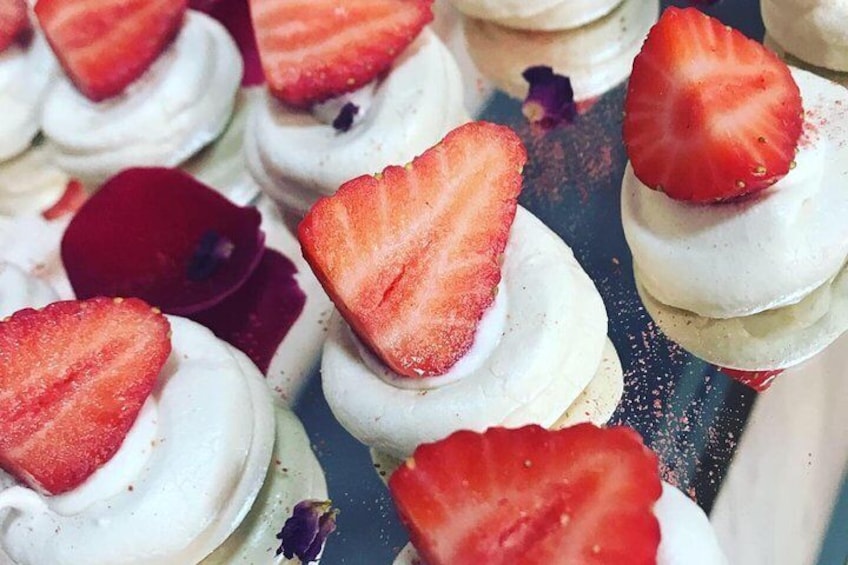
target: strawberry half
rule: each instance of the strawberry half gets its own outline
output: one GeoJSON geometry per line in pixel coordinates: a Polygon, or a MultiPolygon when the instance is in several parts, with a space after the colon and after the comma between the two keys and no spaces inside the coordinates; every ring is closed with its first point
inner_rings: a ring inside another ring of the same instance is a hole
{"type": "Polygon", "coordinates": [[[30,30],[28,11],[26,0],[0,0],[0,53],[14,43],[26,36],[30,30]]]}
{"type": "Polygon", "coordinates": [[[656,563],[661,530],[652,508],[662,493],[656,457],[632,430],[625,428],[600,429],[588,423],[556,431],[530,426],[518,429],[491,428],[482,434],[462,430],[441,441],[418,447],[411,458],[394,473],[389,482],[390,492],[413,544],[427,565],[502,564],[548,565],[553,564],[635,565],[656,563]]]}
{"type": "Polygon", "coordinates": [[[676,199],[709,202],[733,198],[769,187],[788,173],[792,166],[803,124],[801,95],[786,64],[760,44],[694,8],[668,8],[650,32],[639,55],[635,58],[625,102],[624,139],[635,174],[646,185],[676,199]]]}
{"type": "Polygon", "coordinates": [[[363,341],[395,372],[410,378],[443,374],[471,348],[477,326],[485,310],[492,304],[500,276],[500,258],[506,244],[522,184],[521,171],[526,161],[526,152],[518,136],[507,127],[479,121],[459,127],[406,167],[391,166],[378,175],[360,177],[344,184],[334,196],[320,199],[299,226],[298,235],[305,257],[337,308],[363,341]]]}
{"type": "Polygon", "coordinates": [[[179,31],[187,8],[187,0],[39,0],[35,8],[36,15],[47,39],[69,78],[85,96],[96,102],[118,95],[149,68],[179,31]]]}
{"type": "Polygon", "coordinates": [[[777,376],[783,373],[784,369],[765,371],[747,371],[725,368],[720,368],[721,372],[735,380],[759,392],[763,392],[769,388],[777,376]]]}
{"type": "Polygon", "coordinates": [[[271,92],[281,100],[296,107],[307,108],[313,104],[359,88],[372,81],[390,68],[391,64],[433,18],[431,6],[434,0],[360,0],[353,2],[342,0],[250,0],[250,9],[265,77],[271,92]]]}
{"type": "Polygon", "coordinates": [[[158,375],[170,352],[169,323],[163,315],[139,299],[96,298],[91,300],[57,302],[40,310],[24,309],[0,324],[0,466],[35,488],[53,494],[63,493],[81,484],[116,453],[157,381],[158,375]]]}

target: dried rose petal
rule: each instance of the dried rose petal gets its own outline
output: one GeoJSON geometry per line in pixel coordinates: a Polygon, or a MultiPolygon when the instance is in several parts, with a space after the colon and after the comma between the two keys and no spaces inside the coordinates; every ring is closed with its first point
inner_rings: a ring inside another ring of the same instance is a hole
{"type": "Polygon", "coordinates": [[[242,55],[244,63],[244,73],[242,81],[242,86],[251,86],[263,84],[265,80],[261,65],[249,10],[248,0],[190,0],[190,8],[206,13],[220,22],[230,33],[236,42],[242,55]]]}
{"type": "Polygon", "coordinates": [[[267,249],[254,273],[235,293],[210,309],[195,314],[190,317],[209,328],[219,337],[247,354],[262,372],[266,373],[276,350],[304,308],[306,297],[294,277],[298,270],[291,261],[276,251],[267,249]]]}
{"type": "Polygon", "coordinates": [[[759,392],[763,392],[769,388],[777,376],[783,373],[784,369],[767,371],[747,371],[724,368],[719,368],[720,371],[735,380],[759,392]]]}
{"type": "Polygon", "coordinates": [[[354,119],[359,112],[359,106],[358,106],[352,102],[347,102],[341,109],[338,115],[333,122],[332,125],[337,131],[344,132],[349,131],[353,124],[354,119]]]}
{"type": "Polygon", "coordinates": [[[564,121],[572,123],[576,116],[576,106],[574,100],[574,94],[569,77],[553,73],[553,68],[546,66],[534,66],[525,70],[522,75],[529,84],[529,91],[522,107],[522,113],[532,123],[537,124],[544,128],[552,128],[564,121]]]}
{"type": "Polygon", "coordinates": [[[169,313],[186,315],[209,308],[235,292],[248,278],[258,265],[264,250],[264,234],[259,228],[261,219],[257,210],[237,206],[182,171],[164,168],[136,168],[122,172],[105,183],[80,209],[69,224],[62,242],[62,258],[77,298],[100,296],[137,296],[169,313]],[[233,247],[227,257],[219,257],[219,263],[205,278],[190,270],[210,231],[229,241],[233,247]]]}
{"type": "Polygon", "coordinates": [[[296,505],[291,516],[276,537],[281,540],[281,544],[275,555],[283,554],[285,558],[290,559],[296,556],[304,564],[316,561],[320,554],[327,537],[336,529],[335,518],[339,511],[332,508],[331,502],[327,501],[304,500],[296,505]]]}

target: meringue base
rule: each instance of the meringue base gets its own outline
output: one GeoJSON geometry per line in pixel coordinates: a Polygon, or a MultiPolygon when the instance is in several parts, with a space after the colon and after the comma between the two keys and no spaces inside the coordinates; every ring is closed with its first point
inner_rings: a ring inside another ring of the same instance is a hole
{"type": "Polygon", "coordinates": [[[581,0],[547,1],[543,7],[534,6],[532,2],[520,1],[520,7],[515,6],[516,2],[469,0],[451,0],[457,9],[469,16],[492,21],[502,26],[521,30],[544,31],[566,30],[580,27],[608,15],[622,0],[581,0]]]}
{"type": "MultiPolygon", "coordinates": [[[[592,380],[576,400],[566,408],[562,416],[552,425],[550,429],[560,429],[587,422],[600,426],[607,423],[618,405],[622,395],[624,384],[622,367],[614,345],[607,339],[601,364],[592,380]]],[[[404,461],[373,448],[368,448],[375,469],[383,482],[387,483],[390,476],[404,461]]]]}
{"type": "Polygon", "coordinates": [[[766,31],[763,41],[763,45],[776,54],[789,65],[803,69],[818,75],[835,83],[848,87],[848,71],[841,72],[822,67],[820,67],[802,60],[788,52],[766,31]]]}
{"type": "Polygon", "coordinates": [[[648,313],[668,337],[693,354],[710,363],[727,368],[750,371],[785,369],[807,360],[827,347],[848,329],[848,269],[845,265],[833,279],[816,289],[796,304],[761,312],[753,315],[723,319],[707,318],[688,311],[662,304],[649,293],[642,283],[639,266],[633,266],[637,290],[648,313]]]}
{"type": "Polygon", "coordinates": [[[528,85],[521,74],[530,66],[549,65],[555,72],[570,77],[576,101],[587,100],[601,95],[622,82],[630,75],[633,59],[639,51],[650,28],[658,20],[659,0],[626,0],[607,15],[581,28],[553,33],[537,33],[512,29],[487,21],[466,18],[463,27],[470,56],[482,74],[511,96],[522,99],[527,95],[528,85]]]}
{"type": "Polygon", "coordinates": [[[818,7],[814,2],[778,2],[774,0],[761,0],[761,13],[768,34],[772,40],[794,56],[811,65],[836,71],[848,72],[848,34],[845,23],[839,15],[845,16],[848,11],[845,3],[833,2],[825,9],[826,2],[820,2],[818,7]]]}
{"type": "Polygon", "coordinates": [[[324,500],[328,498],[326,482],[322,469],[311,449],[309,439],[298,417],[289,410],[275,406],[276,426],[276,437],[270,465],[263,485],[251,509],[241,524],[230,537],[200,564],[204,565],[221,565],[233,563],[281,563],[287,561],[282,555],[275,556],[275,552],[280,543],[276,536],[298,502],[308,499],[324,500]]]}

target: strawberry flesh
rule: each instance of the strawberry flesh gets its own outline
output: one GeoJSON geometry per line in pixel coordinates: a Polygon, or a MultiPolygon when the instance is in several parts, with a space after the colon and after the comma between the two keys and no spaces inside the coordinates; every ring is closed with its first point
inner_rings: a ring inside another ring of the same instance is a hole
{"type": "Polygon", "coordinates": [[[587,423],[554,432],[533,425],[517,429],[491,428],[482,434],[462,430],[440,441],[418,447],[413,456],[392,475],[388,485],[403,523],[408,529],[413,544],[427,565],[504,564],[643,564],[655,563],[660,539],[660,527],[652,508],[662,492],[656,456],[642,444],[640,436],[628,428],[601,429],[587,423]]]}
{"type": "Polygon", "coordinates": [[[0,466],[34,488],[52,494],[59,494],[77,487],[116,453],[157,381],[158,376],[170,352],[169,324],[166,318],[141,300],[96,298],[92,300],[56,302],[40,310],[24,309],[0,324],[0,466]]]}
{"type": "Polygon", "coordinates": [[[28,14],[28,10],[26,0],[0,0],[0,52],[4,51],[6,48],[28,36],[31,29],[28,14]]]}
{"type": "Polygon", "coordinates": [[[83,95],[96,102],[118,95],[141,76],[154,62],[178,33],[187,7],[187,0],[39,0],[35,8],[36,15],[47,39],[69,78],[83,95]]]}
{"type": "Polygon", "coordinates": [[[298,234],[305,257],[337,308],[361,339],[396,373],[410,378],[444,374],[470,349],[482,314],[492,304],[501,273],[499,260],[506,244],[522,184],[521,171],[526,161],[526,151],[517,135],[506,127],[480,121],[462,126],[447,135],[444,140],[404,167],[392,166],[375,176],[364,176],[345,183],[334,196],[321,199],[300,223],[298,234]]]}
{"type": "Polygon", "coordinates": [[[647,187],[663,191],[671,198],[703,202],[727,200],[767,188],[787,174],[792,166],[803,125],[801,96],[787,65],[760,44],[694,8],[668,8],[650,32],[639,55],[635,58],[625,101],[624,139],[635,174],[647,187]]]}
{"type": "Polygon", "coordinates": [[[784,369],[757,371],[748,371],[725,368],[720,368],[721,372],[735,380],[759,392],[763,392],[771,386],[777,376],[783,373],[784,369]]]}
{"type": "Polygon", "coordinates": [[[292,106],[304,108],[338,95],[358,89],[377,78],[389,69],[392,63],[433,18],[431,6],[434,0],[359,0],[355,2],[340,0],[250,0],[250,9],[265,77],[272,94],[292,106]]]}

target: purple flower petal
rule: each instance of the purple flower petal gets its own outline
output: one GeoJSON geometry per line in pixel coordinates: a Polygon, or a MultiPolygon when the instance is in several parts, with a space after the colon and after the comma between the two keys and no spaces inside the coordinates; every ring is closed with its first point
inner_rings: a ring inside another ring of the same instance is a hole
{"type": "Polygon", "coordinates": [[[290,518],[288,518],[280,532],[276,537],[282,541],[275,555],[283,554],[285,558],[290,559],[296,556],[304,564],[316,561],[327,538],[336,528],[335,520],[338,510],[334,509],[329,501],[304,500],[296,505],[290,518]]]}
{"type": "Polygon", "coordinates": [[[565,76],[555,74],[552,68],[547,66],[535,66],[527,68],[522,75],[529,84],[529,91],[522,107],[522,113],[532,124],[537,124],[546,129],[552,128],[563,122],[572,123],[576,117],[576,105],[574,101],[574,94],[570,79],[565,76]]]}
{"type": "Polygon", "coordinates": [[[337,131],[344,132],[349,131],[353,124],[354,119],[359,111],[359,107],[352,102],[347,102],[341,109],[338,115],[333,122],[332,125],[337,131]]]}
{"type": "Polygon", "coordinates": [[[258,266],[247,281],[233,294],[215,306],[189,316],[209,328],[220,338],[247,354],[262,372],[266,373],[276,350],[302,312],[306,301],[306,295],[299,287],[294,276],[298,270],[292,262],[277,251],[266,249],[258,266]]]}
{"type": "Polygon", "coordinates": [[[248,0],[190,0],[190,8],[204,12],[221,22],[230,33],[236,42],[241,52],[244,63],[244,73],[242,81],[243,86],[261,85],[265,82],[264,75],[261,65],[256,41],[249,9],[248,0]]]}

